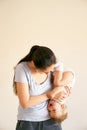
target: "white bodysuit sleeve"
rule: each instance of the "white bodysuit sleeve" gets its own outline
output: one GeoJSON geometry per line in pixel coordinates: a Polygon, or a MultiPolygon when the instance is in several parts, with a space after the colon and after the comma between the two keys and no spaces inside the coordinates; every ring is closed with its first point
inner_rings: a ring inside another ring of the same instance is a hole
{"type": "Polygon", "coordinates": [[[55,72],[55,70],[62,71],[62,73],[64,69],[63,68],[63,62],[59,61],[60,62],[56,63],[54,70],[55,72]]]}

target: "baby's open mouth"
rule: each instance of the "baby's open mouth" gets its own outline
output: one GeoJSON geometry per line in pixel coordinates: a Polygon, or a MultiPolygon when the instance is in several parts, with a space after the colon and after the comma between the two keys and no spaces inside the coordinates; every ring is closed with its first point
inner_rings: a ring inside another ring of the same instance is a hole
{"type": "Polygon", "coordinates": [[[52,106],[51,102],[50,105],[51,106],[52,106]]]}

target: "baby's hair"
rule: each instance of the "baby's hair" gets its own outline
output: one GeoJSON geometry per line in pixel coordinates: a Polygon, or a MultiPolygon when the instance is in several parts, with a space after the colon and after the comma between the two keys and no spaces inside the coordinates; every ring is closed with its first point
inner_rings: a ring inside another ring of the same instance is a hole
{"type": "Polygon", "coordinates": [[[66,119],[67,119],[68,115],[67,111],[66,113],[57,118],[54,119],[59,123],[60,123],[66,119]]]}
{"type": "Polygon", "coordinates": [[[61,122],[68,118],[67,105],[64,104],[64,107],[60,109],[62,109],[62,110],[61,114],[62,113],[59,117],[58,114],[55,114],[54,117],[50,117],[53,119],[57,122],[59,123],[63,123],[61,122]]]}

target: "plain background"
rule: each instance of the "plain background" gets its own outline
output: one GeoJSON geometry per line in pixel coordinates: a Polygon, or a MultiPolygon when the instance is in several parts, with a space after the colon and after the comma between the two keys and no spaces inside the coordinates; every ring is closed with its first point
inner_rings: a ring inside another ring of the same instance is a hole
{"type": "Polygon", "coordinates": [[[0,130],[15,130],[15,128],[17,117],[17,111],[18,101],[17,97],[13,93],[12,87],[13,73],[13,69],[17,62],[24,56],[28,53],[32,45],[36,45],[35,44],[47,46],[52,49],[55,53],[58,59],[62,60],[65,66],[72,68],[76,74],[76,82],[74,86],[73,91],[71,95],[67,100],[69,115],[68,119],[62,123],[63,130],[87,130],[87,57],[86,59],[87,53],[87,0],[0,0],[0,130]]]}

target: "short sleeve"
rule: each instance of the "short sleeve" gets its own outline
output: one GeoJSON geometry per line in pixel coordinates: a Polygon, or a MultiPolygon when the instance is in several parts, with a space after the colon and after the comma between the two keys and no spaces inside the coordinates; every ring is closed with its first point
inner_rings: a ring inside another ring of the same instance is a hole
{"type": "Polygon", "coordinates": [[[64,71],[68,71],[72,72],[73,76],[73,80],[68,84],[66,85],[70,88],[72,88],[74,86],[75,82],[75,72],[71,69],[67,69],[64,71]]]}
{"type": "Polygon", "coordinates": [[[15,69],[15,75],[14,79],[15,77],[14,81],[16,82],[27,83],[27,76],[26,78],[27,74],[26,76],[26,71],[25,71],[23,66],[20,64],[18,64],[15,69]]]}

